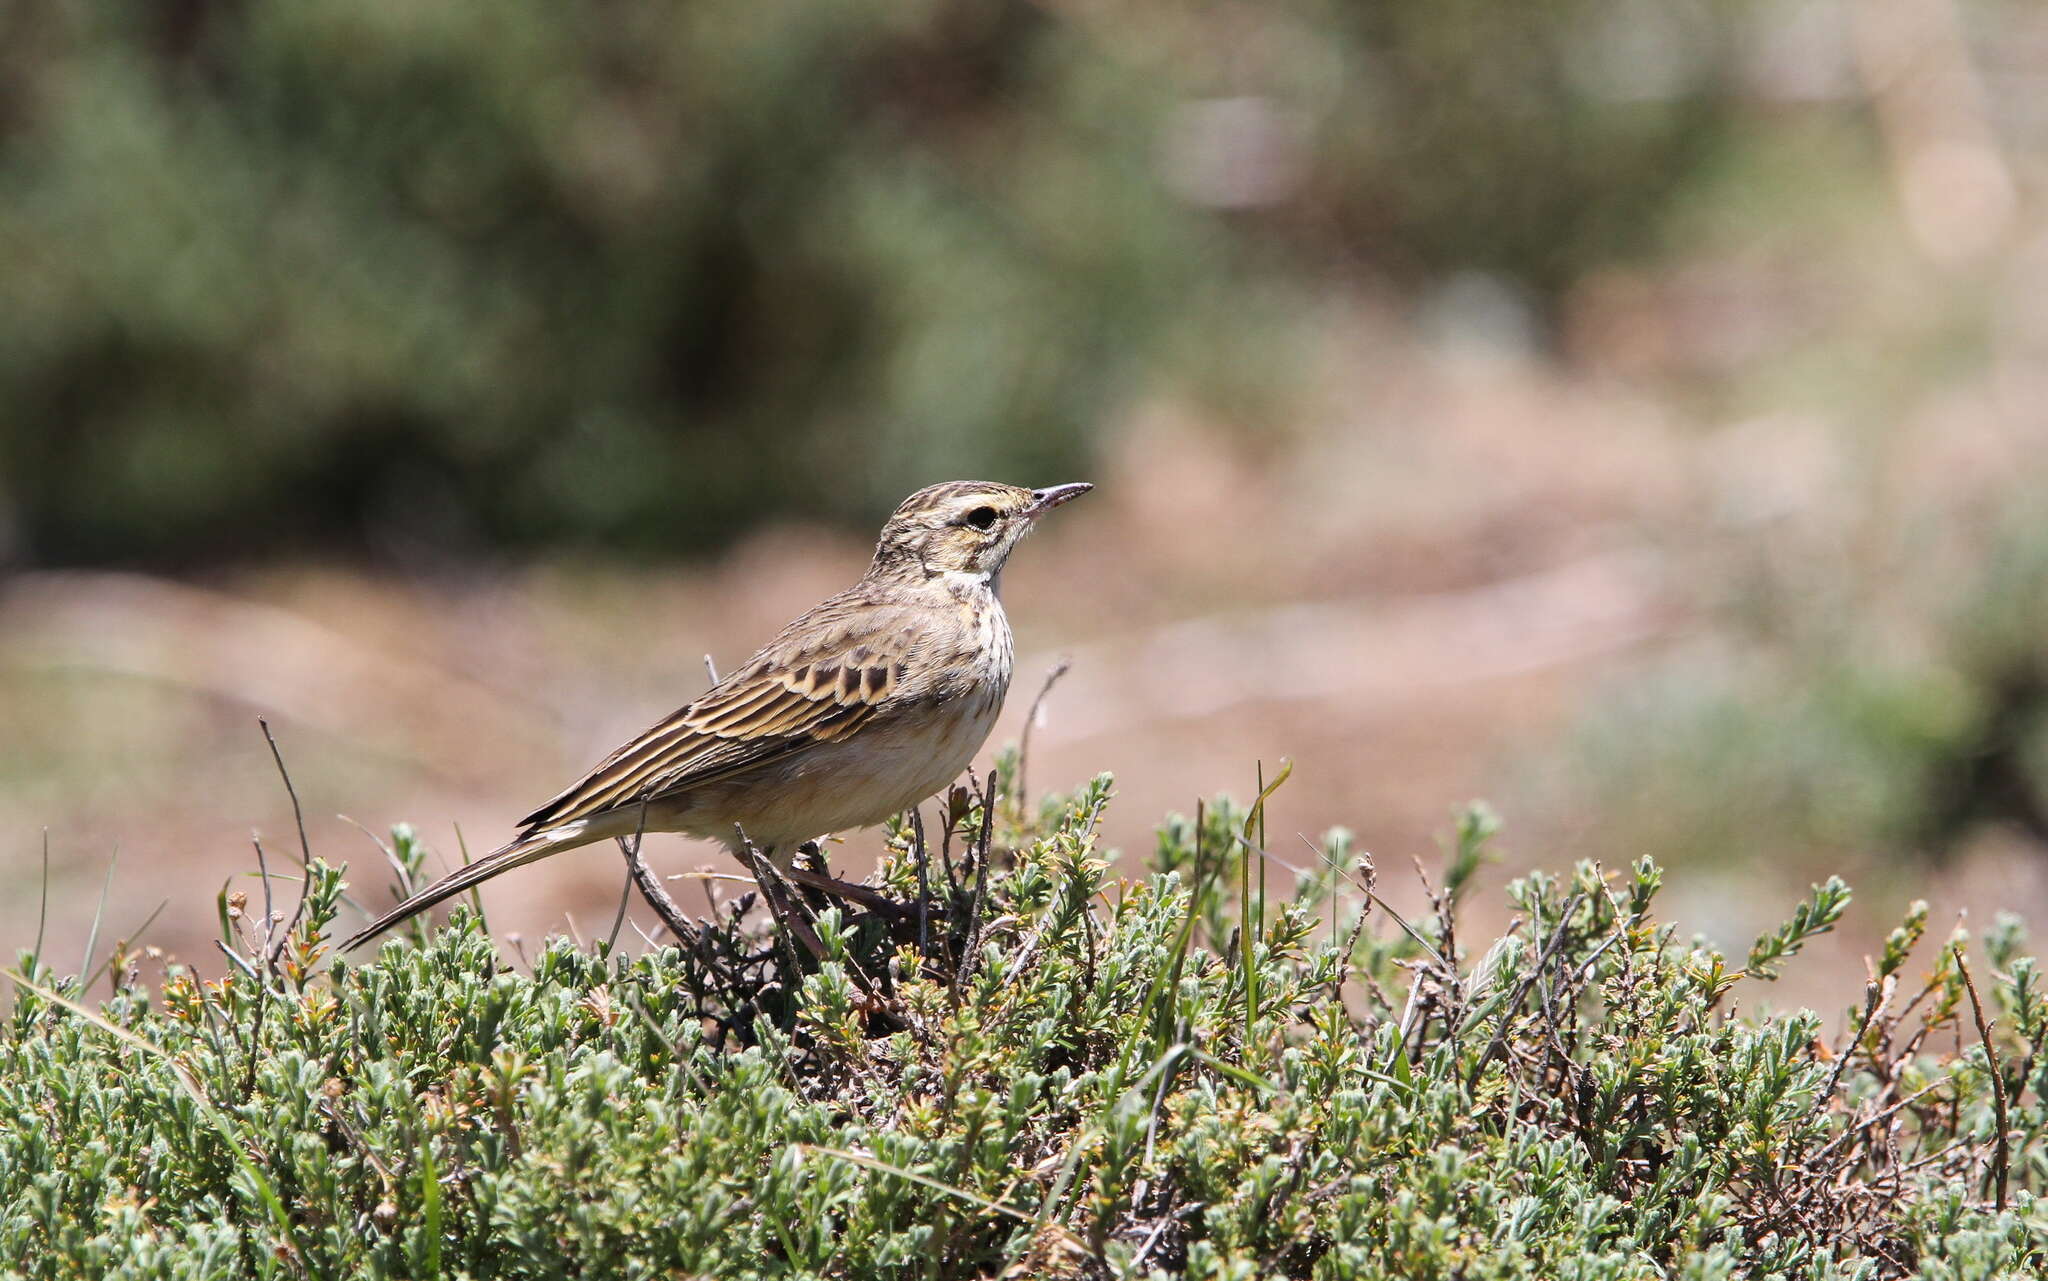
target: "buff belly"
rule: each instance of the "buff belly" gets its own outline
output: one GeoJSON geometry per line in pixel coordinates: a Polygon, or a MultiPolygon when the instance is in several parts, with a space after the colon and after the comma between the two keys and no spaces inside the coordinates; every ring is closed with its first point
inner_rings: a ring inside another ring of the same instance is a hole
{"type": "Polygon", "coordinates": [[[677,831],[733,845],[736,823],[759,848],[786,853],[805,840],[878,824],[934,795],[961,775],[988,737],[1002,704],[1002,690],[996,689],[971,699],[955,712],[901,717],[895,724],[865,729],[849,741],[817,745],[800,757],[656,803],[648,815],[649,830],[677,831]]]}

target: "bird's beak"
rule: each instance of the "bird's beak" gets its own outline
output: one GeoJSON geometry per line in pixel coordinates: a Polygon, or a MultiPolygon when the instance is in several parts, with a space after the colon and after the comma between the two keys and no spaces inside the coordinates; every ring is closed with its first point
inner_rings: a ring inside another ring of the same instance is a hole
{"type": "Polygon", "coordinates": [[[1093,485],[1084,481],[1053,486],[1033,491],[1034,501],[1024,514],[1036,517],[1091,490],[1093,485]]]}

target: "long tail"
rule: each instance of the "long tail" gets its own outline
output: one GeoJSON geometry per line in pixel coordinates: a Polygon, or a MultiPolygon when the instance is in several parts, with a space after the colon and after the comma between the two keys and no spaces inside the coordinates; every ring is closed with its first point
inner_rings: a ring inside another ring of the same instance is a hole
{"type": "Polygon", "coordinates": [[[585,823],[528,833],[427,886],[380,916],[342,944],[342,951],[351,950],[407,919],[500,874],[560,852],[603,839],[604,831],[589,831],[593,825],[585,823]]]}

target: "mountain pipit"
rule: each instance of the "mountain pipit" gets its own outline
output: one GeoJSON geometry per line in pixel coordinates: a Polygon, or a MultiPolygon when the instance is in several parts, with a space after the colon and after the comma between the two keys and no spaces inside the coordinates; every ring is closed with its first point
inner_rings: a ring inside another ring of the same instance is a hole
{"type": "Polygon", "coordinates": [[[800,843],[829,833],[876,824],[925,800],[956,778],[987,738],[1005,697],[1012,670],[1012,637],[997,591],[1005,560],[1042,514],[1092,488],[1083,482],[1035,490],[988,482],[953,482],[913,493],[886,522],[869,569],[858,584],[810,609],[714,688],[618,749],[577,782],[524,819],[516,839],[410,897],[347,941],[345,949],[502,872],[581,845],[648,832],[677,832],[718,840],[742,856],[742,837],[785,869],[800,843]]]}

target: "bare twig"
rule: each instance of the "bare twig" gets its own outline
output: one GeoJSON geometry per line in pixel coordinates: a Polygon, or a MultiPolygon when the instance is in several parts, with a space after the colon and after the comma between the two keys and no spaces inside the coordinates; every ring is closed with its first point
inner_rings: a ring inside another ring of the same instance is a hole
{"type": "MultiPolygon", "coordinates": [[[[1065,909],[1066,883],[1062,882],[1055,888],[1053,897],[1044,910],[1038,923],[1029,934],[1009,966],[1004,978],[1004,985],[1012,984],[1026,972],[1046,936],[1057,923],[1065,909]]],[[[1085,913],[1085,902],[1080,910],[1085,913]]]]}
{"type": "Polygon", "coordinates": [[[608,956],[615,952],[617,941],[627,919],[627,909],[634,887],[630,869],[629,874],[622,884],[620,901],[616,910],[614,922],[608,935],[605,951],[608,956]]]}
{"type": "Polygon", "coordinates": [[[1395,909],[1373,890],[1366,891],[1370,903],[1378,907],[1395,922],[1439,969],[1448,968],[1448,963],[1431,943],[1395,909]]]}
{"type": "Polygon", "coordinates": [[[267,866],[267,861],[259,836],[252,832],[252,843],[257,858],[259,875],[263,891],[264,919],[263,953],[267,966],[272,960],[271,946],[277,923],[274,911],[271,881],[267,866]]]}
{"type": "Polygon", "coordinates": [[[1531,989],[1554,958],[1566,937],[1571,917],[1581,896],[1576,889],[1565,901],[1561,909],[1557,925],[1548,942],[1529,973],[1525,975],[1501,1016],[1496,1032],[1468,1077],[1466,1087],[1468,1093],[1475,1090],[1485,1070],[1502,1048],[1517,1012],[1531,989]]]}
{"type": "Polygon", "coordinates": [[[1817,1160],[1827,1155],[1851,1137],[1891,1118],[1899,1112],[1924,1098],[1949,1086],[1953,1081],[1953,1077],[1944,1076],[1910,1095],[1903,1098],[1882,1110],[1856,1121],[1848,1128],[1817,1150],[1812,1159],[1817,1160]]]}
{"type": "MultiPolygon", "coordinates": [[[[402,864],[388,844],[365,824],[347,814],[337,814],[336,817],[354,827],[372,841],[402,886],[408,880],[402,864]]],[[[366,915],[374,915],[357,902],[351,895],[342,894],[343,901],[360,910],[366,915]]]]}
{"type": "MultiPolygon", "coordinates": [[[[955,811],[954,802],[955,795],[965,795],[965,790],[957,784],[948,791],[941,811],[940,856],[942,869],[945,874],[949,901],[960,892],[961,888],[956,879],[950,848],[958,816],[955,811]]],[[[960,806],[964,811],[964,800],[960,806]]]]}
{"type": "Polygon", "coordinates": [[[1021,732],[1017,759],[1016,782],[1014,801],[1017,815],[1021,819],[1030,796],[1027,784],[1027,770],[1033,729],[1040,719],[1044,703],[1055,685],[1071,669],[1071,659],[1062,656],[1050,669],[1030,707],[1021,732]]]}
{"type": "Polygon", "coordinates": [[[270,992],[262,974],[251,961],[229,946],[225,939],[214,939],[215,946],[235,968],[247,977],[254,990],[254,1010],[248,1042],[244,1043],[238,1022],[230,1024],[235,1043],[244,1050],[245,1068],[240,1093],[245,1101],[252,1097],[261,1049],[261,1039],[270,992]]]}
{"type": "Polygon", "coordinates": [[[271,907],[269,875],[265,866],[262,847],[257,843],[259,867],[263,875],[265,895],[265,919],[266,929],[264,955],[266,967],[274,973],[277,960],[303,915],[311,882],[311,853],[301,805],[278,744],[266,720],[259,717],[259,723],[291,802],[300,845],[300,858],[303,875],[300,881],[300,892],[294,912],[282,931],[277,933],[271,907]]]}
{"type": "Polygon", "coordinates": [[[642,858],[641,849],[645,831],[645,804],[643,800],[635,834],[629,843],[625,837],[616,838],[628,870],[630,880],[679,944],[687,948],[697,941],[699,933],[642,858]]]}
{"type": "Polygon", "coordinates": [[[956,1005],[964,988],[965,979],[971,974],[980,946],[991,849],[992,820],[997,781],[995,773],[991,770],[984,789],[982,820],[974,852],[976,862],[975,887],[971,902],[967,936],[959,964],[955,968],[952,985],[956,1005]]]}
{"type": "Polygon", "coordinates": [[[1996,1052],[1975,984],[1966,963],[1962,947],[1959,943],[1952,950],[1968,996],[1976,1028],[1985,1051],[1992,1085],[1997,1132],[1994,1152],[1993,1169],[1996,1182],[1996,1209],[2001,1213],[2006,1209],[2010,1158],[2009,1147],[2007,1105],[2005,1090],[1996,1052]]]}
{"type": "Polygon", "coordinates": [[[302,866],[309,865],[311,860],[310,849],[301,805],[294,786],[281,755],[279,747],[266,719],[259,717],[259,724],[269,746],[292,805],[300,843],[302,866]]]}
{"type": "Polygon", "coordinates": [[[1134,1272],[1156,1245],[1167,1228],[1181,1220],[1208,1207],[1207,1202],[1192,1202],[1161,1218],[1154,1226],[1131,1261],[1134,1272]]]}
{"type": "Polygon", "coordinates": [[[915,843],[915,857],[918,880],[918,945],[920,958],[929,955],[929,923],[930,893],[928,880],[929,848],[920,808],[914,805],[910,812],[910,823],[915,843]]]}
{"type": "Polygon", "coordinates": [[[1872,982],[1867,985],[1865,1006],[1857,1028],[1842,1052],[1837,1055],[1823,1089],[1816,1097],[1809,1113],[1809,1119],[1817,1119],[1828,1106],[1850,1059],[1861,1044],[1868,1029],[1880,1010],[1887,1005],[1896,986],[1894,978],[1889,976],[1882,982],[1872,982]]]}

